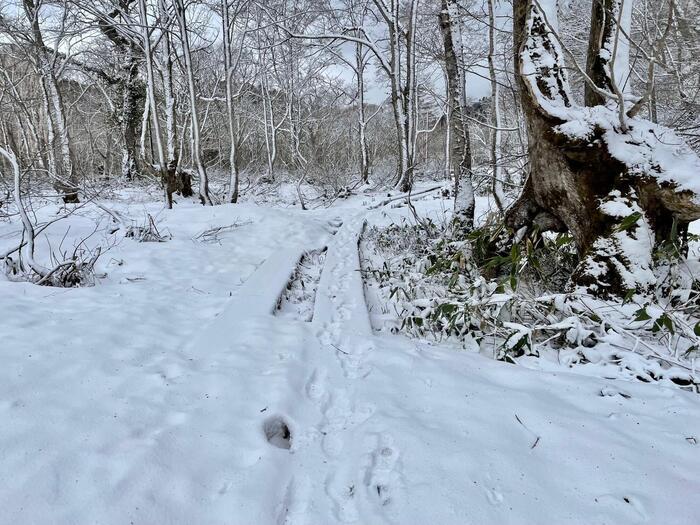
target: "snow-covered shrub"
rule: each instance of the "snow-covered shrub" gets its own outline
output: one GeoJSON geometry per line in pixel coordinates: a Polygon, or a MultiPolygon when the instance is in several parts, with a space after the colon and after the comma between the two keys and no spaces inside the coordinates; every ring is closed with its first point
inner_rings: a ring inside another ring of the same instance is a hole
{"type": "Polygon", "coordinates": [[[694,268],[677,239],[669,239],[655,255],[656,288],[649,294],[629,293],[624,301],[598,299],[580,291],[572,291],[566,284],[579,259],[570,236],[533,233],[514,245],[503,242],[509,237],[501,226],[485,226],[459,241],[449,226],[440,228],[429,222],[420,226],[406,223],[368,231],[363,242],[367,277],[379,289],[378,298],[391,306],[384,310],[396,312],[396,321],[390,329],[423,338],[451,339],[494,358],[536,368],[567,367],[582,373],[648,382],[658,381],[697,391],[700,387],[700,374],[696,372],[694,362],[700,355],[700,263],[694,268]]]}
{"type": "Polygon", "coordinates": [[[133,239],[138,242],[165,242],[171,238],[170,234],[164,234],[160,232],[152,215],[147,214],[142,223],[129,225],[125,234],[125,237],[133,239]]]}
{"type": "Polygon", "coordinates": [[[94,286],[96,277],[95,266],[98,260],[103,253],[103,249],[99,246],[93,249],[88,249],[80,243],[71,253],[60,249],[51,253],[51,266],[42,269],[40,274],[23,259],[20,252],[19,256],[6,256],[3,260],[3,270],[8,280],[16,282],[29,282],[39,285],[66,288],[94,286]]]}

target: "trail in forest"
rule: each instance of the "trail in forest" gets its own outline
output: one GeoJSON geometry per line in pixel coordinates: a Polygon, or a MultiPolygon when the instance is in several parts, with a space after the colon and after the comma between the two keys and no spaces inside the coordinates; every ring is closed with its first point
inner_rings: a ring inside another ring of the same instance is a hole
{"type": "MultiPolygon", "coordinates": [[[[700,454],[700,406],[697,395],[651,385],[524,369],[435,342],[371,331],[361,274],[357,242],[365,223],[401,221],[402,207],[372,213],[349,201],[346,208],[305,212],[246,206],[180,209],[169,215],[165,225],[175,234],[169,243],[139,244],[125,241],[111,253],[110,278],[98,287],[54,293],[41,288],[0,282],[5,335],[0,385],[0,523],[203,523],[329,525],[337,523],[421,525],[425,524],[618,523],[662,522],[695,525],[700,511],[700,454]],[[247,224],[208,244],[191,242],[200,231],[238,221],[247,224]],[[27,326],[42,336],[42,348],[26,335],[27,326]]],[[[424,215],[433,203],[421,200],[424,215]]]]}

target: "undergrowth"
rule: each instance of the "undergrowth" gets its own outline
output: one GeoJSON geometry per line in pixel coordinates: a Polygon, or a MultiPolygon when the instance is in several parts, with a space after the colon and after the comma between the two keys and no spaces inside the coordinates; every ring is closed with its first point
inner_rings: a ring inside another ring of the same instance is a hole
{"type": "Polygon", "coordinates": [[[489,355],[496,359],[535,368],[548,369],[564,366],[585,374],[650,382],[657,381],[700,392],[700,376],[695,369],[695,360],[700,354],[700,264],[692,265],[698,255],[688,257],[688,245],[697,248],[697,238],[691,237],[685,244],[673,237],[659,247],[656,254],[657,286],[653,293],[641,295],[631,290],[623,300],[602,300],[570,288],[568,280],[579,260],[571,235],[566,234],[543,234],[535,230],[517,243],[508,242],[513,236],[502,224],[486,225],[466,235],[451,225],[438,225],[428,220],[416,224],[406,221],[383,229],[370,228],[364,237],[365,279],[378,289],[378,299],[389,305],[385,310],[395,312],[395,319],[387,328],[417,337],[456,341],[466,348],[489,355]]]}

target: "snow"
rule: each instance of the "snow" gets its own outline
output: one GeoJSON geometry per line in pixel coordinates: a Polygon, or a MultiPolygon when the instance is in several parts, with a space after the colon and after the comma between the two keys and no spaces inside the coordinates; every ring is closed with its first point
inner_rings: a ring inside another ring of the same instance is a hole
{"type": "Polygon", "coordinates": [[[544,0],[532,5],[530,13],[527,18],[525,31],[527,36],[520,54],[520,67],[522,79],[530,85],[531,92],[537,94],[537,102],[547,112],[553,115],[569,114],[571,97],[566,70],[563,66],[563,51],[558,41],[554,36],[558,29],[558,0],[544,0]],[[533,31],[541,25],[542,31],[533,31]]]}
{"type": "MultiPolygon", "coordinates": [[[[642,210],[636,203],[624,198],[618,190],[613,190],[605,201],[600,204],[600,211],[604,214],[622,219],[629,217],[636,213],[640,216],[633,229],[613,232],[610,236],[596,240],[593,247],[593,252],[597,254],[606,254],[615,266],[627,289],[634,289],[638,286],[647,287],[656,283],[656,278],[653,271],[653,261],[654,233],[642,210]],[[621,264],[620,256],[627,261],[627,265],[621,264]]],[[[597,263],[588,259],[587,264],[592,266],[592,275],[598,275],[600,270],[597,263]]]]}
{"type": "Polygon", "coordinates": [[[557,131],[571,138],[586,138],[592,135],[595,129],[602,129],[603,138],[612,156],[629,167],[631,174],[641,176],[652,176],[663,183],[674,184],[678,191],[691,191],[696,204],[700,204],[700,157],[673,130],[640,118],[627,119],[629,130],[625,133],[619,132],[619,117],[615,108],[601,106],[589,108],[570,108],[555,114],[568,121],[556,127],[557,131]]]}
{"type": "MultiPolygon", "coordinates": [[[[639,176],[653,177],[663,184],[672,184],[677,192],[690,191],[694,203],[700,205],[700,157],[672,130],[638,117],[632,118],[625,117],[627,129],[623,130],[616,102],[610,101],[607,106],[584,107],[573,104],[566,72],[563,52],[558,40],[554,35],[557,29],[557,0],[537,1],[528,17],[526,30],[528,35],[520,55],[522,76],[540,107],[546,114],[562,121],[554,130],[573,139],[588,139],[599,129],[611,155],[628,167],[631,174],[639,176]],[[548,30],[542,34],[531,29],[540,25],[548,30]]],[[[621,31],[616,42],[607,42],[601,52],[611,55],[615,52],[614,74],[621,91],[628,90],[629,64],[629,43],[621,31]]],[[[616,5],[616,10],[621,9],[620,22],[623,31],[629,32],[633,0],[620,0],[616,5]]],[[[627,95],[626,102],[634,98],[627,95]]]]}
{"type": "MultiPolygon", "coordinates": [[[[407,214],[405,208],[365,210],[385,196],[370,195],[339,202],[334,208],[306,211],[245,204],[205,207],[181,202],[170,212],[155,203],[134,204],[104,203],[135,219],[149,212],[173,238],[164,243],[136,243],[103,221],[90,242],[114,245],[98,262],[105,276],[92,288],[56,289],[0,280],[4,366],[0,368],[0,521],[7,523],[124,523],[359,524],[568,523],[697,523],[700,507],[700,397],[677,389],[517,367],[443,345],[372,332],[359,268],[358,238],[365,224],[387,223],[407,214]],[[314,291],[297,297],[314,316],[273,315],[288,282],[303,274],[314,291]],[[302,255],[326,248],[325,258],[317,258],[318,271],[298,272],[302,255]],[[203,230],[233,224],[213,242],[198,241],[203,230]]],[[[88,206],[47,229],[54,247],[70,225],[67,245],[91,232],[101,211],[88,206]]],[[[0,223],[0,251],[16,242],[16,225],[0,223]]],[[[421,214],[438,213],[444,201],[426,199],[415,204],[421,214]]],[[[37,211],[39,221],[54,216],[58,208],[49,206],[37,211]]],[[[46,244],[39,245],[36,258],[46,257],[46,244]]]]}

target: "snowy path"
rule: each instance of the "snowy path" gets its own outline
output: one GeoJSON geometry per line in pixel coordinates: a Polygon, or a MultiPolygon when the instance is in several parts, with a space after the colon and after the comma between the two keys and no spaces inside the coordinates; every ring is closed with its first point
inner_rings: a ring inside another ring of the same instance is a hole
{"type": "Polygon", "coordinates": [[[373,335],[364,299],[357,244],[365,216],[350,208],[315,214],[240,206],[182,210],[171,218],[173,231],[181,234],[164,246],[126,244],[114,254],[110,282],[91,289],[54,293],[28,286],[1,282],[0,304],[5,314],[5,365],[0,375],[0,523],[335,524],[659,523],[696,524],[700,521],[700,403],[694,394],[652,386],[533,371],[396,336],[373,335]],[[185,238],[210,225],[231,222],[231,215],[252,221],[216,246],[195,245],[185,238]],[[290,279],[306,279],[290,304],[284,316],[274,310],[290,279]],[[324,255],[308,258],[306,272],[294,272],[305,251],[324,255]],[[195,279],[182,267],[205,268],[195,279]]]}

